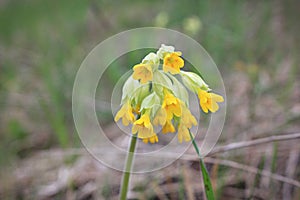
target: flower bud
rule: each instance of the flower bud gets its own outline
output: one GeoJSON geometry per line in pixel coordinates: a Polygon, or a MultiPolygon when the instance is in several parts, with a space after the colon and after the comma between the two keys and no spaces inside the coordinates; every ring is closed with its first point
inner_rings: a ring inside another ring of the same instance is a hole
{"type": "Polygon", "coordinates": [[[173,53],[175,50],[176,49],[172,46],[167,46],[163,44],[162,44],[158,51],[157,52],[158,57],[161,59],[163,59],[165,55],[169,53],[173,53]]]}
{"type": "Polygon", "coordinates": [[[150,64],[153,69],[157,69],[159,65],[159,57],[154,53],[152,52],[150,53],[146,56],[145,57],[142,61],[143,64],[150,64]]]}
{"type": "Polygon", "coordinates": [[[199,89],[199,88],[203,90],[208,91],[210,90],[209,87],[200,76],[199,77],[196,73],[190,72],[181,71],[180,74],[182,78],[182,80],[185,86],[190,90],[195,93],[197,93],[199,89]]]}

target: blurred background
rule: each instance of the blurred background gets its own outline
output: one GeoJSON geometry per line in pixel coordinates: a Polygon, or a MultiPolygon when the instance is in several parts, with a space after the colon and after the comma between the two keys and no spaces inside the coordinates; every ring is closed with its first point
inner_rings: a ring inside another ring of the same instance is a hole
{"type": "MultiPolygon", "coordinates": [[[[117,199],[122,173],[105,167],[92,158],[84,149],[77,135],[72,118],[71,99],[73,84],[77,70],[85,57],[98,43],[115,34],[133,28],[149,26],[164,27],[180,31],[195,39],[205,48],[215,61],[224,79],[227,95],[227,116],[225,126],[217,146],[225,146],[236,142],[255,141],[260,138],[270,138],[277,135],[291,135],[292,140],[280,140],[213,154],[206,158],[206,163],[211,176],[217,199],[277,199],[296,200],[300,199],[300,148],[299,144],[300,120],[300,9],[300,2],[295,0],[255,1],[239,1],[235,0],[223,1],[138,1],[78,0],[0,0],[0,178],[0,199],[117,199]]],[[[204,199],[198,161],[192,157],[184,157],[168,167],[157,172],[132,176],[129,197],[133,199],[204,199]]],[[[121,75],[129,69],[146,52],[140,52],[114,63],[106,71],[105,81],[113,86],[121,75]]],[[[111,139],[120,140],[117,136],[121,133],[114,129],[111,112],[97,113],[104,123],[106,130],[112,134],[111,139]]],[[[106,93],[110,94],[112,88],[108,87],[106,93]]]]}

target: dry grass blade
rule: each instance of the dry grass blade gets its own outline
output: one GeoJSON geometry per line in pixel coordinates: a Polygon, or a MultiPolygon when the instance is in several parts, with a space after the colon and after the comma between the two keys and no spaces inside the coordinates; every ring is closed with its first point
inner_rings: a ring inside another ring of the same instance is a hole
{"type": "Polygon", "coordinates": [[[156,182],[152,182],[151,185],[151,187],[157,196],[159,200],[168,200],[168,198],[165,193],[158,185],[156,182]]]}
{"type": "Polygon", "coordinates": [[[249,166],[232,161],[228,160],[217,159],[213,158],[205,158],[205,162],[222,165],[245,171],[256,174],[260,174],[264,176],[270,177],[272,179],[293,185],[300,188],[300,182],[296,180],[283,176],[282,176],[278,174],[272,173],[269,171],[265,170],[261,170],[255,167],[249,166]]]}
{"type": "MultiPolygon", "coordinates": [[[[219,147],[215,147],[208,155],[210,156],[219,153],[221,153],[242,148],[245,148],[262,144],[274,142],[296,139],[300,139],[300,133],[292,133],[294,134],[289,134],[272,136],[248,141],[233,143],[223,146],[219,147]]],[[[43,150],[45,151],[42,150],[37,154],[43,157],[44,156],[56,156],[77,155],[85,155],[89,154],[87,150],[83,148],[68,148],[63,151],[60,149],[43,150]]],[[[99,152],[103,152],[104,148],[99,148],[99,152]]]]}
{"type": "Polygon", "coordinates": [[[189,169],[189,165],[188,167],[186,163],[185,162],[182,166],[183,173],[183,177],[184,185],[187,197],[188,200],[194,200],[194,191],[192,187],[190,187],[192,184],[193,186],[193,184],[190,177],[191,177],[191,175],[189,169]]]}
{"type": "MultiPolygon", "coordinates": [[[[287,177],[291,178],[295,177],[297,169],[297,164],[299,161],[299,150],[292,150],[290,153],[288,161],[286,167],[286,171],[285,173],[287,177]]],[[[291,185],[285,184],[283,186],[283,195],[285,200],[293,199],[292,198],[292,189],[291,185]]]]}
{"type": "Polygon", "coordinates": [[[300,133],[292,133],[294,134],[279,135],[262,138],[249,141],[233,143],[229,144],[228,145],[214,148],[208,155],[212,155],[218,153],[226,152],[232,150],[249,147],[252,146],[268,143],[279,141],[289,140],[294,139],[300,139],[300,133]]]}
{"type": "MultiPolygon", "coordinates": [[[[260,174],[268,177],[275,180],[290,184],[300,188],[300,182],[296,180],[277,174],[271,172],[266,170],[261,170],[255,167],[250,166],[239,163],[233,161],[220,159],[207,157],[204,160],[206,163],[217,164],[241,170],[256,174],[260,174]]],[[[197,161],[199,159],[198,158],[192,155],[183,155],[181,158],[181,159],[193,161],[197,161]]]]}
{"type": "MultiPolygon", "coordinates": [[[[221,153],[242,148],[245,148],[262,144],[274,142],[296,139],[300,139],[300,133],[292,133],[294,134],[289,134],[273,136],[248,141],[233,143],[223,146],[219,147],[215,147],[208,155],[210,156],[219,153],[221,153]]],[[[43,150],[45,151],[42,150],[37,154],[41,156],[41,157],[46,156],[56,156],[77,155],[85,155],[89,154],[87,150],[84,148],[69,148],[63,150],[59,149],[43,150]]],[[[98,152],[102,152],[106,150],[102,148],[99,148],[98,152]]]]}

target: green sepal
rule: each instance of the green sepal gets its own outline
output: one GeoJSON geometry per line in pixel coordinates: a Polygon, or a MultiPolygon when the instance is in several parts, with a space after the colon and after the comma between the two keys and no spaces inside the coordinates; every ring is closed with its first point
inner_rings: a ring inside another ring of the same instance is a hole
{"type": "Polygon", "coordinates": [[[201,77],[195,73],[191,72],[189,72],[181,71],[180,73],[182,80],[183,84],[190,90],[195,93],[198,93],[198,90],[201,89],[207,91],[211,90],[209,88],[209,87],[201,77]]]}
{"type": "Polygon", "coordinates": [[[136,80],[133,79],[131,75],[126,81],[124,84],[124,85],[122,89],[122,93],[121,104],[124,104],[125,102],[128,98],[131,99],[133,94],[138,87],[139,87],[140,83],[136,80]]]}
{"type": "Polygon", "coordinates": [[[152,109],[159,106],[156,105],[160,105],[161,101],[158,95],[154,92],[152,93],[143,99],[140,110],[141,111],[145,109],[152,109]]]}

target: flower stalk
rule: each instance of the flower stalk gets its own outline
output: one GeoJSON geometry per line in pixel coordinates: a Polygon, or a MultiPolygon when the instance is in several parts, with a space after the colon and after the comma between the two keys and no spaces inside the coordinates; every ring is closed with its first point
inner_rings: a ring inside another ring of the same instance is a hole
{"type": "Polygon", "coordinates": [[[129,152],[127,155],[127,157],[125,167],[125,172],[123,173],[122,182],[120,190],[120,200],[126,200],[128,189],[131,172],[134,156],[135,149],[137,140],[137,137],[132,135],[131,138],[129,148],[129,152]]]}

